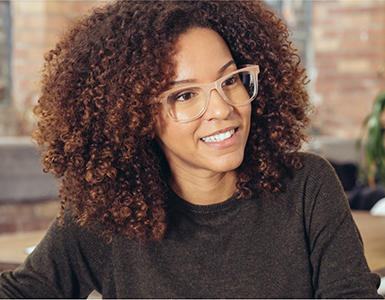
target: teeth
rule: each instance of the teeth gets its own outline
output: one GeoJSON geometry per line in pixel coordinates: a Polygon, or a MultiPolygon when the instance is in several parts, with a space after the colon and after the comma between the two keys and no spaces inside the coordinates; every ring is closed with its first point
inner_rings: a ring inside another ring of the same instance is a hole
{"type": "Polygon", "coordinates": [[[229,138],[234,134],[235,130],[233,129],[227,132],[223,133],[221,133],[216,135],[203,138],[201,139],[205,142],[220,142],[229,138]]]}

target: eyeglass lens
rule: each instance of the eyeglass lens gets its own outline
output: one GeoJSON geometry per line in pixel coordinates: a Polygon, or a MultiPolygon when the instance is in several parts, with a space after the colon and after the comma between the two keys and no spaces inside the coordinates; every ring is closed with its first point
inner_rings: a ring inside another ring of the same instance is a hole
{"type": "MultiPolygon", "coordinates": [[[[207,91],[198,86],[196,87],[189,87],[186,89],[179,90],[169,95],[167,99],[167,105],[170,113],[173,118],[180,121],[189,120],[194,118],[203,112],[206,106],[209,96],[210,91],[207,91]]],[[[225,101],[232,105],[236,106],[245,104],[251,101],[256,95],[256,79],[254,74],[249,71],[242,71],[223,78],[218,84],[218,91],[225,101]]]]}

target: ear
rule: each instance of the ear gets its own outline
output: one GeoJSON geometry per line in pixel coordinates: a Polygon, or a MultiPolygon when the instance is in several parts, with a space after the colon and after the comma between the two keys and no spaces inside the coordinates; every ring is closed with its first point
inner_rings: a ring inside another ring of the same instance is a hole
{"type": "Polygon", "coordinates": [[[153,133],[149,133],[147,136],[147,139],[150,140],[154,140],[156,136],[155,132],[151,132],[153,133]]]}

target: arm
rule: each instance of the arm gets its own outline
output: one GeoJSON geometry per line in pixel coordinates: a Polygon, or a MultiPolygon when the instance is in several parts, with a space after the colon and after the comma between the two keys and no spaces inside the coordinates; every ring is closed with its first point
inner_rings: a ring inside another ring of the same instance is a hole
{"type": "Polygon", "coordinates": [[[102,271],[103,248],[105,244],[102,238],[99,238],[88,229],[79,227],[69,216],[66,216],[64,226],[60,226],[56,220],[52,224],[46,235],[36,248],[34,252],[28,256],[25,262],[13,272],[9,271],[3,272],[0,276],[0,298],[86,298],[92,290],[96,289],[100,291],[100,278],[102,271]]]}
{"type": "Polygon", "coordinates": [[[370,272],[365,258],[362,241],[360,235],[352,217],[350,209],[341,185],[330,164],[317,157],[313,170],[307,178],[305,197],[313,201],[306,200],[305,208],[306,226],[311,263],[313,270],[313,283],[316,298],[383,298],[376,293],[380,282],[379,276],[370,272]]]}

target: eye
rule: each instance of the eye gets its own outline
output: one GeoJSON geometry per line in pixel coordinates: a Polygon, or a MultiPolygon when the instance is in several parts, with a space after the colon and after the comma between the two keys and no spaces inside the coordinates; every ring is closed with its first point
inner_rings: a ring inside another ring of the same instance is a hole
{"type": "Polygon", "coordinates": [[[239,78],[237,74],[234,75],[228,78],[222,83],[222,87],[229,86],[236,84],[238,82],[239,78]]]}
{"type": "Polygon", "coordinates": [[[181,102],[189,100],[195,97],[196,95],[197,97],[197,94],[193,92],[181,92],[183,93],[179,93],[173,96],[173,100],[176,101],[183,101],[181,102]]]}

